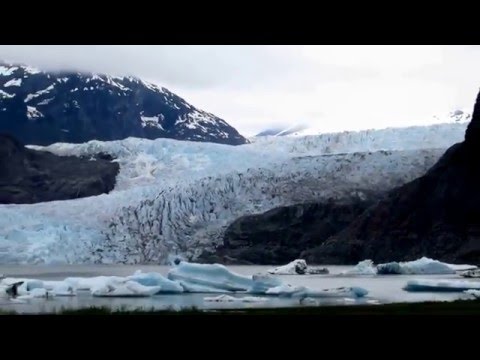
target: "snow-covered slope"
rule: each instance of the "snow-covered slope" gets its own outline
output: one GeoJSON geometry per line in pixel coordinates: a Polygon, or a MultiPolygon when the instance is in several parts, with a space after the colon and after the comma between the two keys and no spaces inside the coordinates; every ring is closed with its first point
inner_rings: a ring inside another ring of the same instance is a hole
{"type": "Polygon", "coordinates": [[[464,124],[439,125],[435,130],[424,127],[378,132],[339,134],[332,134],[306,138],[279,138],[236,147],[216,144],[176,141],[167,139],[148,140],[132,138],[120,141],[106,142],[93,141],[83,144],[55,144],[42,149],[61,155],[85,155],[103,152],[113,155],[121,165],[116,187],[110,194],[87,198],[30,205],[0,205],[0,259],[1,263],[24,262],[67,262],[71,263],[92,262],[147,262],[166,263],[170,254],[180,254],[192,259],[221,241],[224,230],[232,221],[243,215],[263,212],[275,207],[332,198],[366,197],[404,183],[424,173],[443,153],[445,148],[463,139],[464,124]]]}

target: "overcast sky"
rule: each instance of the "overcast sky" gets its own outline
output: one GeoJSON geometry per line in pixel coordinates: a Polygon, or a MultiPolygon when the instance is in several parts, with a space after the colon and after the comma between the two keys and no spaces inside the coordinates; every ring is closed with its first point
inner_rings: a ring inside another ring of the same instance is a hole
{"type": "Polygon", "coordinates": [[[304,123],[324,131],[352,130],[433,123],[433,115],[443,115],[457,108],[466,108],[471,111],[480,83],[480,47],[472,46],[99,46],[10,46],[0,45],[0,59],[26,63],[44,69],[71,69],[122,75],[134,75],[166,87],[197,107],[220,116],[245,135],[252,135],[270,126],[304,123]]]}

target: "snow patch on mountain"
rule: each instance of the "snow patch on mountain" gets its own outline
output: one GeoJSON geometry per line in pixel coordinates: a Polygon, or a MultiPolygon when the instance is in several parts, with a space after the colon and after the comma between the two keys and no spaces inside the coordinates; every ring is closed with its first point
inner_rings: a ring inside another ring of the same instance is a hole
{"type": "Polygon", "coordinates": [[[141,115],[142,127],[152,126],[163,130],[163,128],[161,124],[161,121],[163,121],[163,116],[162,114],[158,114],[160,115],[150,117],[141,115]]]}
{"type": "Polygon", "coordinates": [[[27,96],[24,101],[26,103],[31,101],[31,100],[41,96],[45,94],[47,94],[52,90],[54,89],[55,84],[53,84],[42,90],[40,90],[35,93],[27,95],[27,96]]]}
{"type": "Polygon", "coordinates": [[[17,86],[21,86],[22,80],[23,79],[14,79],[10,80],[3,85],[5,87],[17,86]]]}
{"type": "Polygon", "coordinates": [[[16,95],[14,94],[10,94],[0,89],[0,98],[12,98],[16,95]]]}
{"type": "Polygon", "coordinates": [[[43,115],[43,114],[34,107],[30,106],[27,106],[27,115],[28,119],[36,119],[44,116],[43,115]]]}

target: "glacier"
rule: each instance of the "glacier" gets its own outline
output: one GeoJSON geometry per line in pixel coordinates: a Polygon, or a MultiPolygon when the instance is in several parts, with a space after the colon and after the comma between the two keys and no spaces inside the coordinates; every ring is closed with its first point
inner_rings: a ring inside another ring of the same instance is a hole
{"type": "Polygon", "coordinates": [[[342,273],[342,275],[421,275],[448,274],[456,274],[457,271],[461,271],[467,269],[475,269],[477,266],[462,264],[458,265],[445,263],[425,257],[413,261],[403,262],[393,262],[375,265],[372,260],[365,260],[360,262],[353,268],[342,273]]]}
{"type": "Polygon", "coordinates": [[[58,155],[71,155],[91,157],[102,152],[112,155],[121,167],[114,190],[110,193],[88,198],[23,205],[0,205],[0,261],[5,264],[48,263],[150,263],[167,264],[171,255],[180,255],[192,262],[205,251],[211,251],[223,241],[223,233],[230,223],[241,216],[264,212],[276,207],[330,199],[364,199],[414,179],[422,174],[437,161],[447,147],[464,139],[465,123],[394,129],[361,131],[292,138],[269,139],[235,147],[226,145],[161,139],[151,140],[131,138],[108,142],[92,141],[82,144],[54,144],[46,147],[28,146],[33,149],[52,152],[58,155]]]}

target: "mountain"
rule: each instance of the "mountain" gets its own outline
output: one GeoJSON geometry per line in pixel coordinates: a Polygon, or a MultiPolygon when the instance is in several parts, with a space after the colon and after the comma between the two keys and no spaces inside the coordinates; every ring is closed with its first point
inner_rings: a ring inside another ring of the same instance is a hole
{"type": "Polygon", "coordinates": [[[410,260],[425,256],[448,262],[459,262],[480,263],[480,93],[477,98],[472,117],[466,131],[464,141],[451,146],[435,164],[424,175],[389,192],[387,196],[367,210],[342,231],[328,239],[317,248],[306,251],[303,255],[312,262],[329,263],[353,263],[365,259],[371,259],[378,262],[410,260]]]}
{"type": "Polygon", "coordinates": [[[0,203],[32,203],[57,200],[73,199],[97,195],[110,192],[114,188],[116,177],[119,171],[119,164],[110,161],[112,157],[106,156],[95,159],[90,157],[86,159],[74,156],[58,156],[47,152],[28,149],[10,136],[0,135],[0,203]]]}
{"type": "Polygon", "coordinates": [[[26,144],[47,145],[57,142],[82,143],[95,139],[105,141],[135,137],[151,139],[164,138],[235,145],[244,144],[248,141],[223,120],[214,115],[198,109],[188,103],[183,99],[166,89],[133,77],[121,77],[73,72],[44,72],[27,66],[2,63],[0,65],[0,132],[7,133],[26,144]]]}

